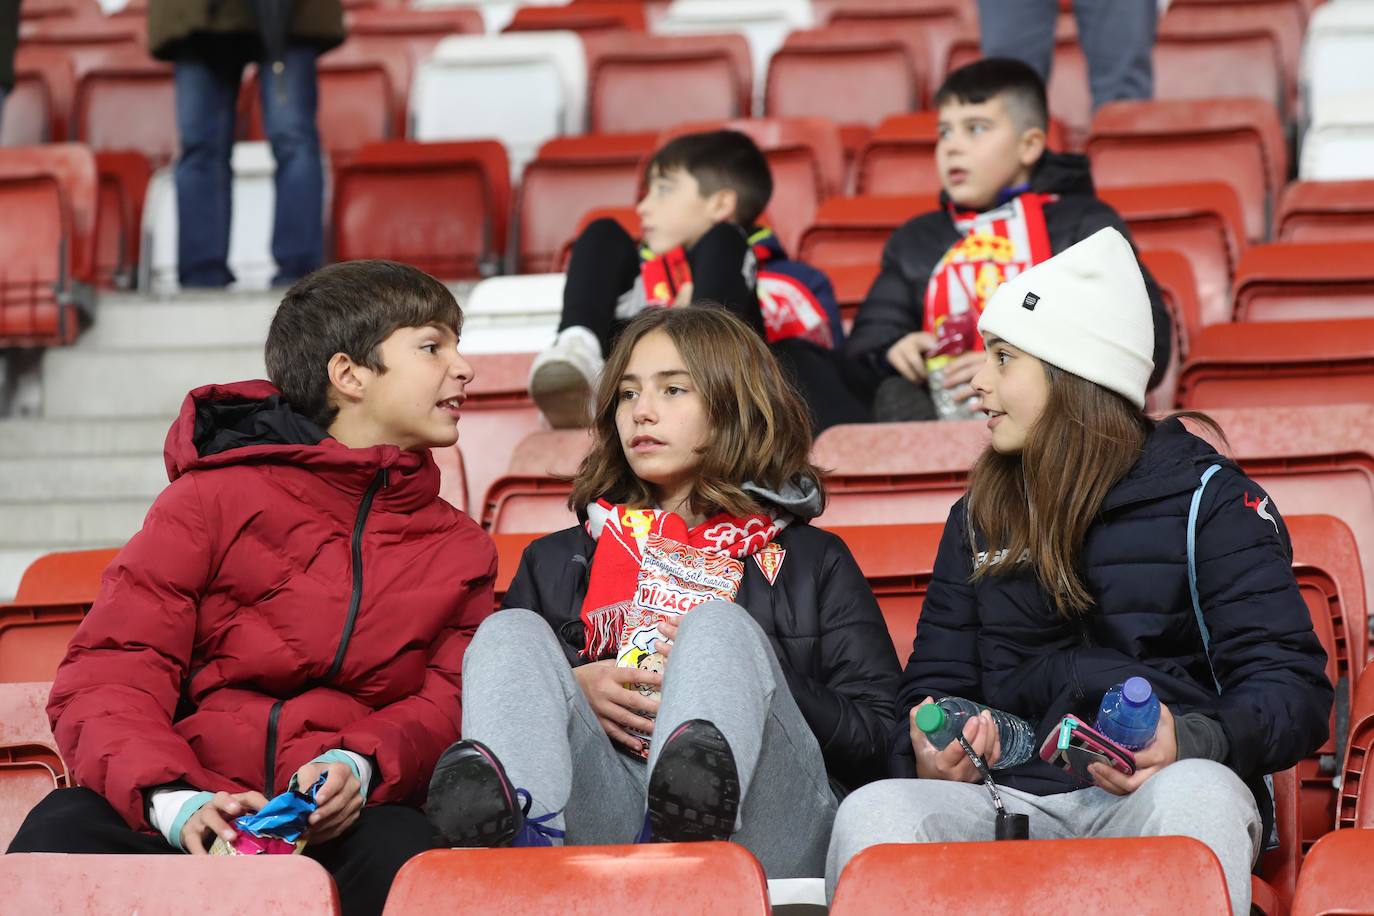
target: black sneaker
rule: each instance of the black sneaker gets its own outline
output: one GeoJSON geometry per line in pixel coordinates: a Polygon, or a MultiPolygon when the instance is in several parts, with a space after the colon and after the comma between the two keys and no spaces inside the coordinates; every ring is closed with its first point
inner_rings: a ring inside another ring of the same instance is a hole
{"type": "Polygon", "coordinates": [[[477,741],[462,740],[449,747],[438,761],[429,785],[426,807],[427,816],[444,844],[453,847],[486,847],[509,846],[522,829],[524,818],[514,790],[499,760],[486,746],[477,741]]]}
{"type": "Polygon", "coordinates": [[[709,721],[697,719],[685,722],[669,735],[657,759],[648,787],[648,814],[651,842],[686,842],[729,839],[734,831],[740,796],[738,772],[732,752],[723,734],[709,721]]]}

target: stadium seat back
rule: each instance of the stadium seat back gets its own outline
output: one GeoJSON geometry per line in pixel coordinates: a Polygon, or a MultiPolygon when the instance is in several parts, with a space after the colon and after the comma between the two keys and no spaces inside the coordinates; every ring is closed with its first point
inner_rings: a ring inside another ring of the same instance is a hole
{"type": "Polygon", "coordinates": [[[896,37],[906,42],[908,34],[915,35],[924,46],[919,60],[927,89],[932,94],[948,69],[951,50],[965,28],[976,24],[976,16],[967,16],[967,8],[957,2],[943,3],[849,3],[835,5],[827,25],[829,29],[850,29],[865,37],[896,37]]]}
{"type": "Polygon", "coordinates": [[[862,526],[829,528],[842,539],[853,555],[880,606],[899,660],[904,663],[912,651],[921,608],[933,571],[934,562],[944,527],[942,523],[862,526]]]}
{"type": "Polygon", "coordinates": [[[142,213],[148,185],[152,176],[152,167],[146,156],[137,152],[106,151],[95,154],[99,188],[97,219],[96,283],[102,288],[130,288],[136,284],[142,213]]]}
{"type": "Polygon", "coordinates": [[[799,243],[798,258],[828,271],[832,268],[876,264],[880,261],[883,248],[894,230],[910,219],[936,208],[938,201],[934,196],[903,195],[887,196],[834,197],[823,202],[799,243]]]}
{"type": "Polygon", "coordinates": [[[1337,318],[1374,318],[1374,239],[1362,242],[1285,243],[1255,246],[1246,251],[1238,269],[1235,285],[1235,321],[1315,321],[1337,318]]]}
{"type": "Polygon", "coordinates": [[[1179,372],[1188,352],[1190,336],[1198,327],[1199,307],[1193,271],[1186,257],[1173,250],[1141,250],[1140,261],[1156,281],[1172,321],[1172,335],[1170,357],[1163,376],[1158,384],[1147,393],[1147,410],[1167,413],[1175,402],[1179,372]]]}
{"type": "Polygon", "coordinates": [[[1321,242],[1374,241],[1374,181],[1341,181],[1315,182],[1296,181],[1285,187],[1276,221],[1275,240],[1283,242],[1321,242]]]}
{"type": "Polygon", "coordinates": [[[504,32],[567,30],[581,34],[615,30],[646,31],[645,6],[640,2],[608,2],[604,0],[581,1],[563,6],[524,6],[517,9],[510,21],[504,28],[504,32]]]}
{"type": "Polygon", "coordinates": [[[729,54],[707,49],[702,51],[684,51],[669,55],[631,58],[608,55],[598,61],[591,75],[590,98],[590,128],[597,132],[633,132],[665,129],[680,121],[683,111],[707,118],[733,118],[748,113],[740,104],[740,88],[729,54]],[[672,105],[664,105],[665,99],[673,99],[672,105]]]}
{"type": "Polygon", "coordinates": [[[533,353],[468,355],[476,373],[459,421],[459,447],[464,449],[464,462],[470,514],[476,519],[481,519],[483,499],[492,483],[507,472],[511,456],[519,443],[530,434],[547,428],[542,416],[528,396],[528,379],[533,353]]]}
{"type": "Polygon", "coordinates": [[[1325,837],[1314,846],[1305,860],[1302,871],[1299,875],[1291,912],[1292,916],[1336,916],[1342,914],[1374,912],[1374,889],[1368,881],[1368,864],[1374,852],[1374,830],[1354,829],[1337,831],[1325,837]]]}
{"type": "Polygon", "coordinates": [[[4,124],[0,126],[0,146],[25,145],[47,142],[63,142],[69,138],[72,100],[75,93],[76,74],[71,55],[61,49],[24,42],[16,51],[14,61],[16,85],[7,99],[4,124]],[[34,121],[40,114],[48,120],[42,126],[34,121]]]}
{"type": "Polygon", "coordinates": [[[89,145],[94,150],[133,150],[143,153],[156,165],[165,165],[174,159],[179,147],[171,66],[152,61],[140,50],[95,56],[77,68],[77,81],[73,106],[73,139],[89,145]],[[130,112],[138,112],[138,117],[131,117],[130,112]]]}
{"type": "MultiPolygon", "coordinates": [[[[22,762],[8,762],[4,760],[5,749],[0,746],[0,848],[8,848],[31,809],[59,785],[57,774],[46,764],[32,761],[22,762]]],[[[7,885],[7,905],[13,905],[15,900],[8,896],[11,890],[7,885]]]]}
{"type": "Polygon", "coordinates": [[[784,47],[774,55],[769,66],[765,96],[765,112],[771,116],[786,117],[821,116],[842,124],[864,124],[874,128],[887,116],[916,110],[920,105],[922,96],[919,72],[914,67],[904,46],[894,39],[855,47],[784,47]],[[865,87],[862,93],[854,93],[855,86],[865,87]]]}
{"type": "Polygon", "coordinates": [[[1278,43],[1272,33],[1262,29],[1223,34],[1176,33],[1168,29],[1161,29],[1153,51],[1156,99],[1172,99],[1257,98],[1275,105],[1281,114],[1287,110],[1288,98],[1278,43]]]}
{"type": "MultiPolygon", "coordinates": [[[[811,4],[792,0],[675,0],[655,25],[655,30],[664,34],[690,36],[702,34],[739,33],[746,39],[752,60],[754,86],[764,85],[769,60],[783,44],[787,35],[793,30],[811,28],[815,23],[815,12],[811,4]]],[[[747,105],[741,114],[748,116],[753,107],[747,105]]]]}
{"type": "Polygon", "coordinates": [[[569,478],[574,477],[583,458],[594,444],[587,430],[551,430],[531,433],[518,443],[502,476],[495,480],[487,490],[482,512],[482,523],[491,531],[501,533],[544,533],[560,530],[576,523],[576,518],[567,505],[571,487],[569,478]]]}
{"type": "Polygon", "coordinates": [[[1314,107],[1312,119],[1303,136],[1298,173],[1303,181],[1344,181],[1374,179],[1374,118],[1368,103],[1370,89],[1363,94],[1319,100],[1314,107]]]}

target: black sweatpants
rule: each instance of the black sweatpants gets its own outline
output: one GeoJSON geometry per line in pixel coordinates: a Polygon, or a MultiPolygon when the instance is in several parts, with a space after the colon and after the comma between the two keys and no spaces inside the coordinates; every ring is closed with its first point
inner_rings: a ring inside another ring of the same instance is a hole
{"type": "MultiPolygon", "coordinates": [[[[603,219],[592,222],[574,243],[566,275],[563,310],[559,330],[578,325],[590,329],[601,342],[603,356],[608,356],[626,322],[615,318],[615,307],[620,297],[632,288],[640,272],[639,246],[614,219],[603,219]]],[[[769,345],[785,374],[803,397],[817,433],[835,424],[869,421],[871,412],[856,394],[842,355],[807,341],[792,338],[769,345]]],[[[750,247],[744,233],[734,224],[720,223],[705,234],[687,253],[693,280],[693,301],[726,308],[766,339],[764,321],[754,290],[742,270],[750,247]]]]}
{"type": "MultiPolygon", "coordinates": [[[[381,913],[392,882],[398,870],[409,858],[439,845],[426,818],[418,809],[395,805],[365,806],[354,826],[342,836],[318,846],[307,845],[303,854],[316,860],[330,872],[338,888],[343,916],[374,916],[381,913]]],[[[132,830],[103,796],[87,788],[55,789],[30,812],[10,845],[9,853],[128,854],[180,854],[161,837],[132,830]]]]}

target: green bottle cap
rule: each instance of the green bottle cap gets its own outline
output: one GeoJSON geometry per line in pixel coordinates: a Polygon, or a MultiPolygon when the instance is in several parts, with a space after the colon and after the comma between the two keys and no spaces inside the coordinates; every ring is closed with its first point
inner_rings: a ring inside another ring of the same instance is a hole
{"type": "Polygon", "coordinates": [[[933,703],[918,707],[915,720],[917,727],[927,734],[933,734],[945,726],[947,719],[947,715],[944,709],[937,704],[933,703]]]}

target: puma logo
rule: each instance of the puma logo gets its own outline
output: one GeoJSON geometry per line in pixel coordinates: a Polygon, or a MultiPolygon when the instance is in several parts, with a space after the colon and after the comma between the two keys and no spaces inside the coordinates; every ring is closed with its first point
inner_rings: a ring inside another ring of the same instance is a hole
{"type": "Polygon", "coordinates": [[[1273,526],[1277,535],[1278,531],[1276,520],[1273,517],[1267,510],[1269,499],[1267,496],[1260,498],[1251,499],[1247,491],[1244,495],[1243,500],[1244,504],[1247,508],[1254,509],[1260,517],[1270,522],[1273,526]]]}

